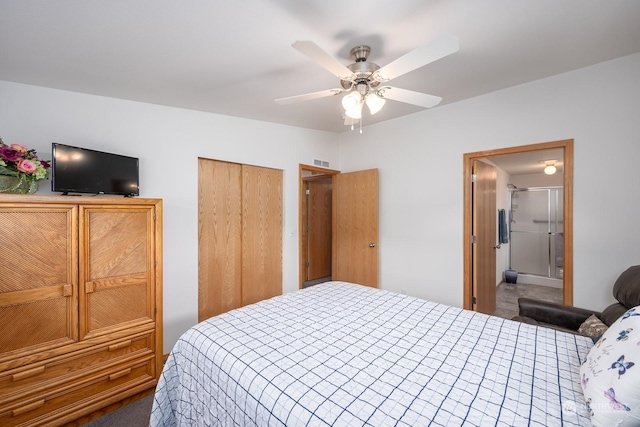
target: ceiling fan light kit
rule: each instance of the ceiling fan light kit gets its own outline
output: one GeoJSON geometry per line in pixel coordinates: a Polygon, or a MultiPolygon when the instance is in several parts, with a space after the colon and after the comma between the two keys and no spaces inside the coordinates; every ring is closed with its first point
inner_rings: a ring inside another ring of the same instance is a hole
{"type": "Polygon", "coordinates": [[[387,99],[419,106],[423,108],[431,108],[437,105],[443,98],[418,92],[387,86],[380,88],[381,84],[456,52],[459,48],[458,39],[449,35],[441,35],[430,42],[411,51],[387,65],[382,67],[367,60],[372,48],[366,45],[359,45],[350,50],[354,62],[346,67],[313,42],[309,41],[296,41],[292,46],[299,51],[339,78],[342,89],[333,89],[290,97],[275,99],[278,104],[287,104],[341,94],[347,92],[341,101],[346,116],[352,119],[361,120],[363,104],[366,104],[372,116],[383,108],[387,99]]]}
{"type": "Polygon", "coordinates": [[[366,103],[370,111],[371,115],[375,115],[376,113],[380,111],[386,102],[386,100],[380,96],[375,93],[370,93],[366,99],[366,103]]]}
{"type": "Polygon", "coordinates": [[[359,104],[361,99],[359,95],[355,93],[352,92],[343,97],[342,102],[342,106],[347,110],[351,109],[355,107],[359,104]]]}

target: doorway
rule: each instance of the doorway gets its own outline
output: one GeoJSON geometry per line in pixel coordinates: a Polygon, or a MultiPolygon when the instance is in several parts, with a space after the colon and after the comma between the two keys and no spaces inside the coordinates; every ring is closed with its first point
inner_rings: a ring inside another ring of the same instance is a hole
{"type": "Polygon", "coordinates": [[[299,199],[299,276],[300,289],[331,280],[332,242],[332,178],[340,171],[300,164],[299,169],[299,186],[300,190],[299,199]]]}
{"type": "Polygon", "coordinates": [[[480,243],[474,234],[474,223],[477,219],[474,214],[473,197],[473,184],[472,179],[474,162],[482,159],[490,161],[501,156],[517,155],[527,153],[543,153],[547,150],[561,150],[563,159],[563,172],[562,185],[564,190],[561,203],[563,214],[563,246],[562,299],[564,304],[573,305],[573,288],[572,284],[573,272],[573,253],[572,249],[573,219],[573,205],[572,201],[573,187],[573,140],[558,141],[470,153],[464,154],[463,164],[464,178],[464,228],[463,232],[464,240],[463,305],[465,309],[478,310],[478,303],[483,291],[495,292],[496,280],[486,280],[481,284],[477,279],[474,269],[474,262],[478,261],[479,250],[481,245],[491,245],[491,247],[499,248],[495,240],[480,243]]]}
{"type": "Polygon", "coordinates": [[[310,241],[306,228],[306,191],[308,187],[306,183],[313,174],[331,178],[331,274],[330,280],[350,282],[378,288],[378,267],[379,261],[378,238],[378,169],[372,169],[342,173],[338,171],[305,165],[299,165],[299,287],[302,288],[307,276],[307,251],[310,241]]]}

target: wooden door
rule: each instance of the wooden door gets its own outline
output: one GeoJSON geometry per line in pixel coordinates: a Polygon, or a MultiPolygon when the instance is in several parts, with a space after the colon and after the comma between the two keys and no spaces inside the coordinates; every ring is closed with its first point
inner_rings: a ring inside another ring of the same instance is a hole
{"type": "Polygon", "coordinates": [[[473,216],[472,233],[474,237],[474,242],[472,246],[472,258],[474,310],[491,315],[496,310],[496,259],[495,246],[497,242],[496,227],[497,210],[496,205],[496,181],[497,173],[495,167],[475,159],[473,167],[476,179],[472,186],[472,204],[473,216]]]}
{"type": "Polygon", "coordinates": [[[332,186],[331,179],[325,179],[316,181],[312,180],[306,181],[307,191],[307,231],[307,273],[306,280],[312,280],[331,276],[332,216],[332,186]]]}
{"type": "Polygon", "coordinates": [[[80,205],[79,249],[81,260],[79,269],[80,287],[80,333],[82,338],[110,332],[139,324],[152,323],[155,319],[155,309],[155,211],[153,206],[136,205],[119,207],[107,206],[84,206],[80,205]]]}
{"type": "Polygon", "coordinates": [[[199,163],[199,201],[198,210],[199,250],[198,317],[200,321],[236,308],[282,294],[282,175],[282,170],[219,161],[200,158],[199,163]]]}
{"type": "Polygon", "coordinates": [[[282,294],[282,239],[283,235],[282,226],[282,170],[246,165],[242,165],[242,306],[253,303],[282,294]]]}
{"type": "Polygon", "coordinates": [[[199,158],[199,172],[198,253],[198,322],[241,306],[242,302],[242,244],[242,187],[241,183],[242,165],[199,158]]]}
{"type": "Polygon", "coordinates": [[[0,204],[0,362],[10,359],[14,356],[52,349],[78,340],[77,317],[77,292],[78,288],[77,267],[77,207],[73,205],[14,204],[8,200],[0,204]]]}
{"type": "Polygon", "coordinates": [[[334,176],[333,185],[333,200],[332,204],[333,216],[333,266],[332,279],[356,283],[373,287],[378,287],[378,169],[372,169],[363,171],[338,174],[334,176]]]}

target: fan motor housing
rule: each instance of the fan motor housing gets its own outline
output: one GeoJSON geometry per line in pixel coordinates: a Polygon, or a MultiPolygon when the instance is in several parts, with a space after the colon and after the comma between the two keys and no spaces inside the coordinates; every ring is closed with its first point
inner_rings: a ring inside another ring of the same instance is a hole
{"type": "Polygon", "coordinates": [[[381,67],[376,64],[371,62],[367,62],[367,58],[370,52],[370,47],[365,45],[353,47],[350,53],[354,58],[355,62],[346,67],[355,74],[355,78],[347,80],[341,80],[341,84],[344,89],[349,89],[354,85],[365,84],[373,88],[378,86],[380,82],[371,79],[371,75],[381,67]]]}

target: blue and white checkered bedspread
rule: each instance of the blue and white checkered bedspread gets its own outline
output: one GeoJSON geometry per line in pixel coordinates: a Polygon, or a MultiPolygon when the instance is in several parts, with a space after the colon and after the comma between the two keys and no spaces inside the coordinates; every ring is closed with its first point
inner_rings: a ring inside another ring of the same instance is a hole
{"type": "Polygon", "coordinates": [[[168,358],[156,390],[150,426],[428,426],[587,426],[591,424],[584,407],[578,368],[593,344],[589,338],[567,334],[376,289],[339,282],[330,282],[268,300],[217,316],[195,326],[182,336],[168,358]]]}

